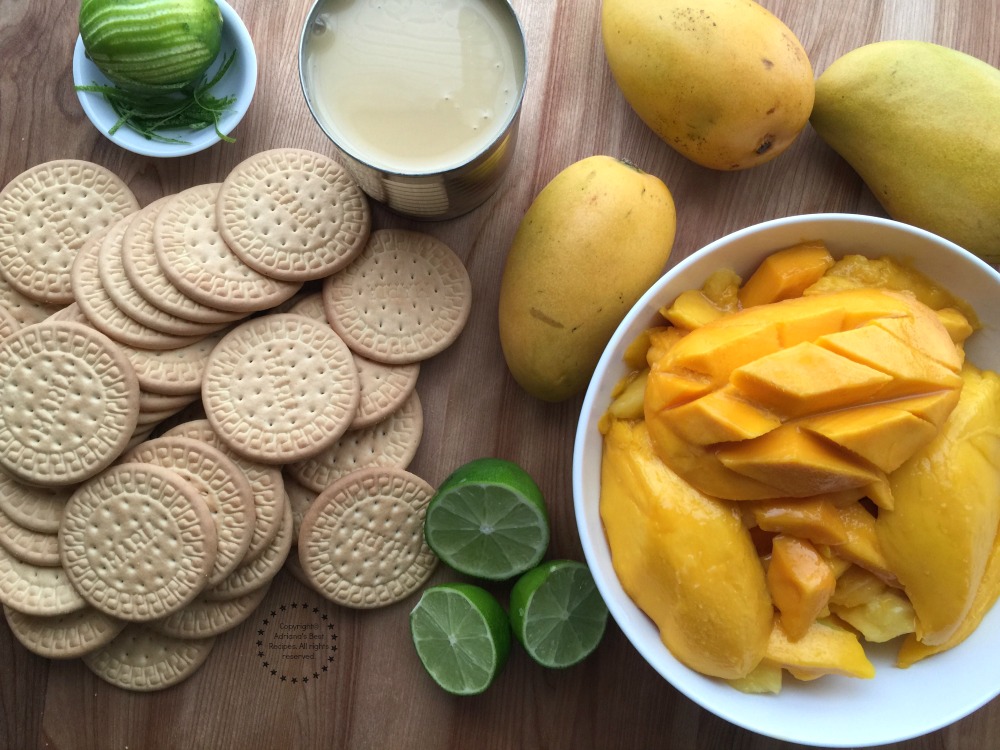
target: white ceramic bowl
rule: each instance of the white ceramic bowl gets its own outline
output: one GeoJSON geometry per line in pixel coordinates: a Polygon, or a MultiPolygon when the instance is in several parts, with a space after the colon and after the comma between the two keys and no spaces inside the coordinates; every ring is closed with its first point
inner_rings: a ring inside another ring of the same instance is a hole
{"type": "MultiPolygon", "coordinates": [[[[223,61],[233,50],[237,50],[236,58],[226,75],[212,90],[213,96],[222,97],[233,94],[237,97],[234,105],[220,118],[219,131],[228,136],[247,112],[255,91],[257,79],[257,61],[253,42],[247,29],[241,18],[225,0],[217,0],[223,19],[220,54],[206,74],[209,79],[217,72],[223,61]]],[[[198,131],[182,130],[163,131],[168,135],[187,142],[183,144],[171,144],[148,139],[127,127],[120,127],[113,136],[107,133],[118,120],[117,114],[101,94],[77,91],[77,96],[86,115],[102,134],[121,147],[138,154],[157,157],[176,157],[189,155],[203,150],[219,142],[219,136],[212,126],[198,131]]],[[[73,77],[75,85],[110,84],[108,80],[86,56],[82,38],[78,36],[74,50],[73,65],[73,77]]]]}
{"type": "Polygon", "coordinates": [[[621,359],[626,346],[655,319],[656,310],[686,289],[699,288],[711,271],[728,266],[744,277],[770,252],[807,239],[823,239],[835,256],[854,252],[875,257],[888,254],[915,267],[973,306],[984,325],[967,343],[967,359],[981,367],[1000,371],[1000,273],[954,244],[922,230],[886,219],[844,214],[816,214],[779,219],[743,229],[711,243],[670,269],[637,303],[617,329],[600,360],[584,400],[574,448],[573,483],[575,510],[583,549],[598,586],[617,624],[647,662],[679,691],[713,714],[754,732],[787,741],[822,747],[869,746],[899,741],[940,729],[972,712],[1000,694],[1000,607],[995,607],[972,636],[955,649],[934,656],[904,670],[894,666],[896,643],[865,647],[877,670],[874,680],[862,680],[829,676],[809,683],[786,678],[780,695],[746,695],[715,679],[698,674],[678,662],[663,645],[653,624],[623,591],[614,571],[599,514],[600,472],[602,443],[596,422],[609,403],[612,388],[626,371],[621,359]]]}

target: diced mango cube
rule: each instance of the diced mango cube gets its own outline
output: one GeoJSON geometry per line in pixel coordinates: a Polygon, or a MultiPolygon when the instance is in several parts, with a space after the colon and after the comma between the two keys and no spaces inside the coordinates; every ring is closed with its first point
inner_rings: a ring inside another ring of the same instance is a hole
{"type": "Polygon", "coordinates": [[[803,243],[771,253],[757,268],[740,290],[739,299],[744,308],[800,296],[805,289],[817,281],[834,263],[834,259],[821,241],[813,241],[803,243]]]}
{"type": "Polygon", "coordinates": [[[871,398],[893,380],[891,376],[872,368],[845,358],[812,343],[806,342],[759,358],[734,370],[731,376],[731,383],[749,399],[770,407],[777,412],[790,418],[846,407],[871,398]]]}
{"type": "Polygon", "coordinates": [[[772,600],[779,611],[781,624],[790,639],[794,641],[802,637],[827,605],[836,583],[836,579],[829,565],[809,541],[779,533],[772,541],[771,561],[767,569],[767,583],[772,600]]]}
{"type": "Polygon", "coordinates": [[[704,445],[755,438],[779,426],[782,422],[776,416],[746,401],[730,386],[711,392],[690,402],[674,407],[667,416],[683,438],[695,444],[704,445]]]}
{"type": "Polygon", "coordinates": [[[816,344],[853,361],[889,375],[893,380],[877,394],[883,399],[890,399],[937,390],[961,388],[961,378],[956,372],[931,358],[917,348],[898,338],[879,325],[865,325],[851,330],[826,335],[816,339],[816,344]]]}
{"type": "Polygon", "coordinates": [[[872,643],[883,643],[903,635],[914,632],[916,627],[916,617],[912,605],[903,593],[896,589],[887,588],[863,603],[852,607],[848,607],[831,602],[830,607],[832,613],[860,632],[865,640],[872,643]]]}
{"type": "Polygon", "coordinates": [[[874,666],[866,656],[862,645],[855,634],[826,620],[813,623],[802,637],[796,640],[791,640],[778,619],[772,630],[764,658],[780,665],[799,678],[813,678],[828,674],[836,674],[865,679],[873,678],[875,674],[874,666]]]}
{"type": "Polygon", "coordinates": [[[643,370],[630,377],[622,389],[616,394],[609,407],[610,414],[619,419],[643,419],[646,384],[648,377],[648,370],[643,370]]]}
{"type": "Polygon", "coordinates": [[[830,599],[830,604],[850,608],[862,606],[886,590],[888,586],[883,580],[868,570],[850,562],[849,567],[838,576],[835,589],[830,599]]]}
{"type": "Polygon", "coordinates": [[[680,294],[670,306],[660,310],[660,314],[673,325],[679,328],[691,331],[699,328],[714,320],[721,318],[726,313],[714,304],[700,290],[686,290],[680,294]]]}
{"type": "Polygon", "coordinates": [[[862,458],[887,473],[893,471],[936,435],[937,426],[906,411],[879,404],[874,404],[847,410],[841,410],[803,419],[798,424],[800,428],[827,439],[862,458]]]}
{"type": "Polygon", "coordinates": [[[829,444],[791,424],[785,424],[756,439],[726,444],[717,448],[716,455],[721,463],[728,469],[777,489],[780,493],[775,497],[802,497],[866,486],[878,479],[879,475],[867,466],[852,460],[841,451],[835,450],[829,444]]]}
{"type": "Polygon", "coordinates": [[[727,268],[721,268],[712,272],[702,286],[702,293],[718,308],[728,313],[738,311],[740,304],[738,293],[742,280],[735,272],[727,268]]]}
{"type": "Polygon", "coordinates": [[[898,587],[899,583],[882,550],[876,531],[875,517],[859,502],[838,509],[842,521],[848,537],[847,541],[835,548],[836,554],[868,570],[890,585],[898,587]]]}
{"type": "Polygon", "coordinates": [[[760,501],[751,504],[754,520],[759,529],[788,535],[808,540],[814,544],[835,545],[846,541],[846,533],[835,506],[828,500],[813,498],[760,501]]]}
{"type": "Polygon", "coordinates": [[[959,310],[953,307],[946,307],[936,311],[939,318],[953,341],[957,344],[962,344],[973,333],[975,329],[967,317],[959,310]]]}

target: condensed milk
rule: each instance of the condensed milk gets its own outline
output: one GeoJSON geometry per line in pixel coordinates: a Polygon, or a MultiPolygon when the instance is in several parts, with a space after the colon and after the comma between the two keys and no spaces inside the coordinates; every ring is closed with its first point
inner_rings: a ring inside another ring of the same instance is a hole
{"type": "Polygon", "coordinates": [[[446,218],[466,212],[492,194],[510,158],[526,79],[526,58],[523,32],[507,0],[317,0],[303,30],[300,58],[300,76],[305,96],[315,119],[336,146],[366,192],[400,212],[423,218],[446,218]]]}

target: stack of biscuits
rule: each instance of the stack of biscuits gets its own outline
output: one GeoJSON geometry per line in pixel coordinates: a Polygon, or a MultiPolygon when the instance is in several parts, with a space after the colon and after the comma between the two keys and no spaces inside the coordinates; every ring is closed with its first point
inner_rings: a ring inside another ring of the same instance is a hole
{"type": "Polygon", "coordinates": [[[10,180],[0,194],[0,600],[12,632],[29,650],[50,658],[81,658],[101,678],[126,689],[157,690],[178,683],[204,663],[217,638],[252,615],[282,565],[313,590],[342,606],[371,609],[399,601],[427,581],[437,561],[422,538],[423,515],[434,489],[407,469],[420,443],[424,419],[416,388],[421,362],[455,342],[471,312],[471,281],[458,255],[430,234],[373,228],[367,199],[340,164],[323,155],[299,149],[277,149],[253,155],[235,167],[221,183],[198,185],[140,206],[125,182],[98,164],[64,159],[39,165],[10,180]]]}

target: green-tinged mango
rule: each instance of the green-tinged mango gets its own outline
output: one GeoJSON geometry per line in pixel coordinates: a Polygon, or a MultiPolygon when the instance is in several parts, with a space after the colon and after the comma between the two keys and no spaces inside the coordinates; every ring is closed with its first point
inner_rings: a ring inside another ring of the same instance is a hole
{"type": "Polygon", "coordinates": [[[611,72],[626,99],[641,119],[661,138],[683,156],[703,166],[720,170],[741,170],[769,161],[787,149],[806,125],[813,103],[815,82],[811,62],[797,37],[781,20],[753,0],[604,0],[602,8],[602,39],[611,72]]]}
{"type": "Polygon", "coordinates": [[[763,569],[750,535],[733,504],[703,495],[675,474],[656,456],[644,422],[614,421],[606,434],[602,463],[600,511],[611,553],[612,563],[625,592],[655,623],[666,646],[680,662],[701,673],[730,680],[746,677],[758,666],[767,647],[773,623],[773,609],[763,569]]]}
{"type": "Polygon", "coordinates": [[[874,526],[882,551],[914,607],[917,618],[916,638],[929,647],[946,643],[954,636],[971,611],[992,551],[1000,521],[1000,375],[967,364],[962,371],[963,384],[960,399],[938,435],[889,476],[895,507],[880,512],[874,526]]]}
{"type": "Polygon", "coordinates": [[[1000,159],[1000,70],[968,54],[926,41],[883,41],[856,48],[836,60],[817,78],[811,123],[820,136],[853,167],[892,218],[929,230],[994,263],[1000,261],[1000,181],[996,174],[1000,159]]]}
{"type": "Polygon", "coordinates": [[[629,309],[663,272],[673,246],[676,224],[675,206],[670,191],[660,179],[618,159],[597,154],[573,163],[558,174],[540,191],[524,215],[507,254],[500,287],[498,316],[500,340],[508,368],[518,383],[532,396],[551,402],[562,401],[583,392],[610,337],[629,309]]]}

